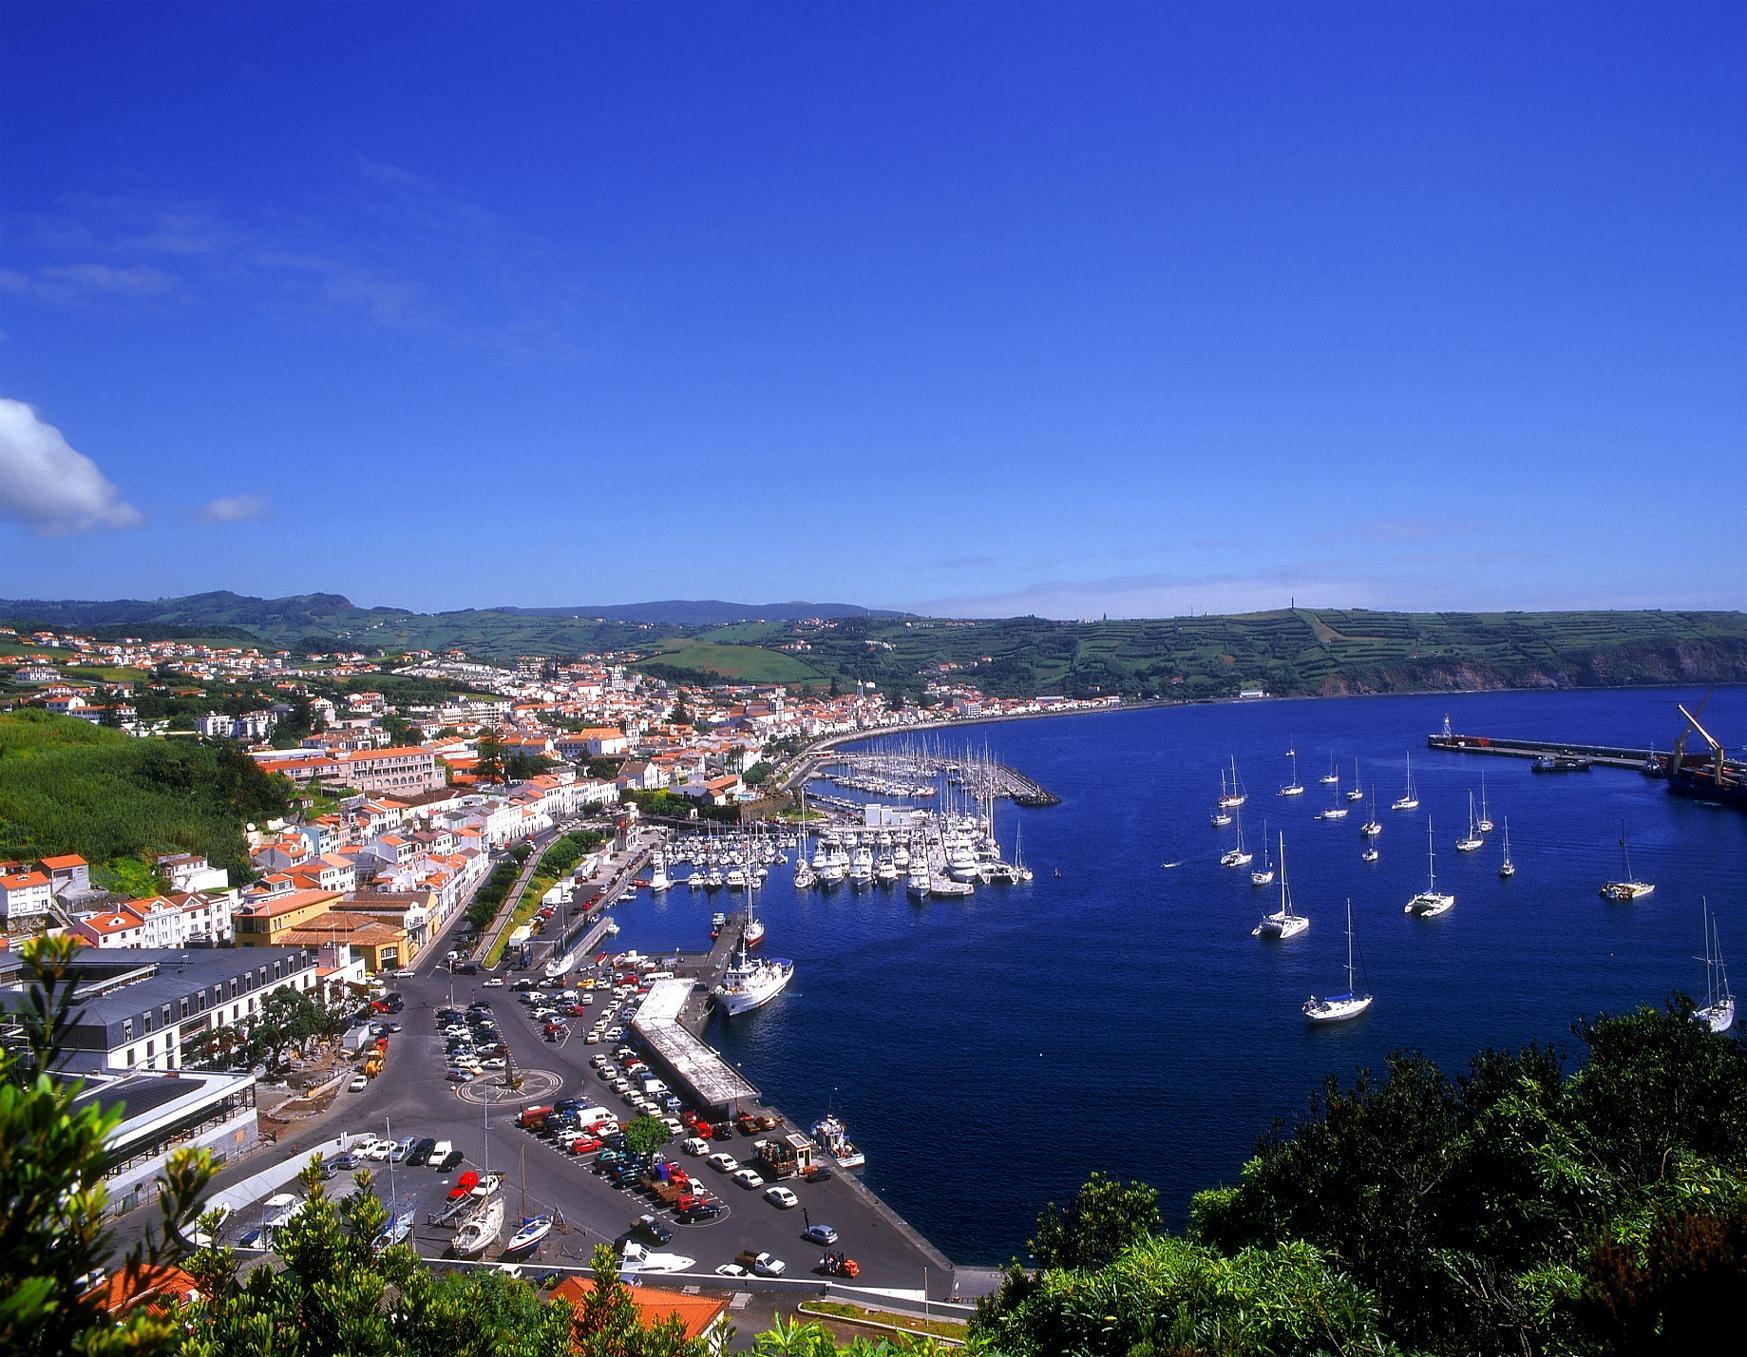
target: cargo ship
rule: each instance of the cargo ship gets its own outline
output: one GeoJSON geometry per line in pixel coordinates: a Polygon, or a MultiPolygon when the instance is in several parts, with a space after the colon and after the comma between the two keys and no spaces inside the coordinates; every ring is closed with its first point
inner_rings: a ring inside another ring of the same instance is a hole
{"type": "Polygon", "coordinates": [[[1708,693],[1692,713],[1681,704],[1676,705],[1687,722],[1664,763],[1669,794],[1747,809],[1747,764],[1727,758],[1725,749],[1699,722],[1697,713],[1702,712],[1709,697],[1708,693]],[[1703,754],[1687,754],[1686,749],[1689,738],[1696,733],[1704,742],[1708,749],[1703,754]]]}

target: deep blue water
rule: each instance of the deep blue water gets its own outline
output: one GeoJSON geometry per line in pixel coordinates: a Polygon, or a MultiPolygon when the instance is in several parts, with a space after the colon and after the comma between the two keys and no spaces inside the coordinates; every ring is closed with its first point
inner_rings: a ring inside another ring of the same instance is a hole
{"type": "MultiPolygon", "coordinates": [[[[1447,710],[1458,732],[1668,748],[1686,691],[1638,690],[1309,700],[1119,712],[964,728],[944,738],[977,741],[1064,799],[1050,810],[997,810],[1004,847],[1021,821],[1031,885],[981,888],[970,901],[913,903],[899,890],[796,894],[782,868],[759,895],[771,952],[797,960],[797,980],[769,1008],[713,1030],[712,1039],[789,1115],[809,1121],[833,1102],[869,1155],[866,1181],[958,1262],[991,1263],[1021,1252],[1042,1204],[1067,1197],[1093,1168],[1154,1182],[1169,1222],[1180,1226],[1193,1192],[1233,1178],[1273,1119],[1297,1117],[1324,1076],[1379,1065],[1392,1049],[1416,1046],[1454,1072],[1479,1048],[1553,1039],[1574,1056],[1573,1019],[1702,988],[1700,895],[1719,912],[1723,949],[1747,965],[1747,816],[1674,798],[1633,770],[1536,776],[1525,760],[1433,753],[1424,744],[1447,710]],[[1313,926],[1283,945],[1252,940],[1248,930],[1278,895],[1217,864],[1232,831],[1208,826],[1221,768],[1234,753],[1249,794],[1245,835],[1256,848],[1263,818],[1285,832],[1294,898],[1313,926]],[[1354,1023],[1309,1030],[1298,1011],[1305,997],[1342,987],[1344,901],[1350,894],[1375,1007],[1354,1023]],[[1350,781],[1355,755],[1379,802],[1381,861],[1360,862],[1362,807],[1341,822],[1315,822],[1331,752],[1350,781]],[[1499,879],[1499,834],[1473,855],[1453,851],[1484,767],[1492,819],[1509,823],[1517,876],[1499,879]],[[1401,907],[1424,883],[1426,814],[1435,822],[1440,887],[1456,892],[1457,907],[1438,921],[1409,918],[1401,907]],[[1656,894],[1633,906],[1602,902],[1597,887],[1618,873],[1620,819],[1627,820],[1634,874],[1657,883],[1656,894]],[[1298,747],[1303,798],[1278,799],[1289,742],[1298,747]],[[1421,810],[1392,813],[1410,748],[1421,810]]],[[[717,897],[681,890],[619,910],[625,947],[703,946],[717,897]]],[[[1719,690],[1706,724],[1734,748],[1747,737],[1747,689],[1719,690]]]]}

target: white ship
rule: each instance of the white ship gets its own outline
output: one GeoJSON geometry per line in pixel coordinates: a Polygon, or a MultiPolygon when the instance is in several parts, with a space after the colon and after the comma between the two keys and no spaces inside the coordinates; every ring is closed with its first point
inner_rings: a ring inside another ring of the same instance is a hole
{"type": "Polygon", "coordinates": [[[725,972],[714,993],[727,1015],[732,1016],[761,1007],[775,997],[792,979],[794,971],[793,961],[777,958],[751,958],[743,945],[725,972]]]}

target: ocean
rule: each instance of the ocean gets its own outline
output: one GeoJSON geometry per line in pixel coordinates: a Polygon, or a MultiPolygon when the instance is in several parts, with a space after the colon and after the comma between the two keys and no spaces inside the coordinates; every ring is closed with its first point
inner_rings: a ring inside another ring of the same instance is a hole
{"type": "MultiPolygon", "coordinates": [[[[1320,699],[1146,709],[950,728],[928,738],[990,751],[1063,799],[1048,810],[997,804],[997,828],[1008,857],[1020,826],[1031,884],[981,887],[969,900],[913,902],[898,888],[795,892],[789,867],[775,868],[759,897],[768,953],[796,960],[797,979],[765,1010],[713,1023],[708,1037],[781,1109],[806,1123],[834,1109],[869,1156],[864,1180],[957,1263],[994,1264],[1022,1254],[1040,1208],[1069,1197],[1092,1169],[1154,1183],[1168,1225],[1181,1227],[1195,1191],[1233,1180],[1271,1123],[1296,1119],[1329,1074],[1346,1080],[1398,1049],[1419,1049],[1456,1074],[1476,1050],[1550,1040],[1576,1060],[1575,1019],[1703,991],[1701,896],[1716,910],[1724,953],[1747,961],[1747,815],[1667,796],[1661,783],[1625,769],[1536,775],[1527,760],[1434,752],[1424,742],[1448,717],[1458,733],[1668,748],[1697,692],[1641,689],[1320,699]],[[1208,825],[1223,770],[1234,756],[1248,794],[1244,837],[1261,862],[1261,833],[1284,834],[1294,902],[1311,928],[1283,944],[1249,936],[1280,894],[1217,862],[1235,832],[1208,825]],[[1343,990],[1345,901],[1350,897],[1372,1010],[1351,1023],[1309,1028],[1299,1010],[1307,996],[1343,990]],[[1341,821],[1318,822],[1331,757],[1350,786],[1355,758],[1384,828],[1375,865],[1360,861],[1362,804],[1341,821]],[[1435,921],[1408,917],[1401,907],[1426,882],[1426,817],[1436,834],[1438,886],[1457,895],[1456,908],[1435,921]],[[1623,820],[1634,873],[1658,889],[1633,905],[1600,900],[1599,884],[1618,875],[1623,820]],[[1483,772],[1494,832],[1479,852],[1455,852],[1483,772]],[[1393,813],[1410,750],[1420,810],[1393,813]],[[1295,746],[1304,796],[1279,798],[1295,746]],[[1517,875],[1497,876],[1506,816],[1517,875]]],[[[679,889],[620,907],[621,947],[707,946],[709,915],[733,897],[679,889]]],[[[1733,749],[1747,738],[1747,687],[1717,690],[1703,719],[1733,749]]]]}

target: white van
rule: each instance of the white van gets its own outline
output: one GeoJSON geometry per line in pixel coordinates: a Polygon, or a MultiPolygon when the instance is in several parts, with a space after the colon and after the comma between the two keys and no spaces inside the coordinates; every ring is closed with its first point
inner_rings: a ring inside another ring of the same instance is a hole
{"type": "Polygon", "coordinates": [[[606,1107],[598,1105],[576,1109],[575,1115],[580,1126],[587,1127],[597,1122],[610,1119],[617,1120],[617,1115],[606,1107]]]}

